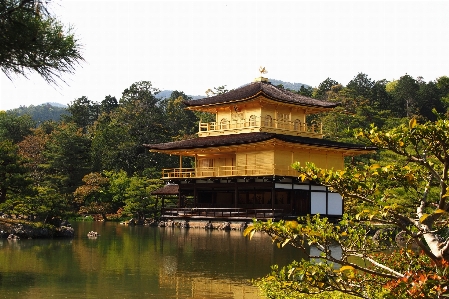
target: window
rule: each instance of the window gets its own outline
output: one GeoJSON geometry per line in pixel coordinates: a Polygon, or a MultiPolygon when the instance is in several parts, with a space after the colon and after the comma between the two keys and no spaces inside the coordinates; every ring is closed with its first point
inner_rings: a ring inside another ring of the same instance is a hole
{"type": "Polygon", "coordinates": [[[298,119],[297,118],[294,122],[294,130],[296,131],[300,131],[301,129],[301,121],[298,119]]]}
{"type": "Polygon", "coordinates": [[[213,167],[213,161],[214,163],[213,159],[199,159],[198,164],[198,166],[202,168],[207,167],[213,167]]]}
{"type": "Polygon", "coordinates": [[[229,127],[229,121],[225,118],[224,118],[220,121],[220,125],[221,129],[228,129],[229,127]]]}
{"type": "Polygon", "coordinates": [[[265,117],[264,126],[271,127],[272,125],[272,117],[269,115],[268,115],[265,117]]]}
{"type": "Polygon", "coordinates": [[[251,115],[249,119],[249,126],[256,126],[256,117],[255,115],[251,115]]]}

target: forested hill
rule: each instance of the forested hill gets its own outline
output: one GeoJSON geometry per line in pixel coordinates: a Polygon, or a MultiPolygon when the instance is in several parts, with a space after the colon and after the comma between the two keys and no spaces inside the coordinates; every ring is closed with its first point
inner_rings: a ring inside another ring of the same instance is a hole
{"type": "Polygon", "coordinates": [[[67,106],[57,103],[45,103],[37,106],[32,105],[28,106],[21,106],[17,108],[9,110],[8,111],[19,116],[24,115],[29,115],[37,124],[42,123],[49,120],[57,121],[61,120],[62,115],[67,115],[71,114],[67,110],[67,106]]]}
{"type": "Polygon", "coordinates": [[[298,91],[302,88],[300,87],[308,88],[312,88],[309,85],[301,83],[294,83],[286,82],[281,80],[273,79],[269,79],[269,81],[271,84],[276,86],[281,85],[286,89],[297,91],[298,91]]]}
{"type": "MultiPolygon", "coordinates": [[[[63,115],[68,115],[71,113],[67,110],[67,106],[59,103],[48,102],[36,106],[32,105],[28,106],[20,106],[19,108],[15,108],[7,111],[19,116],[24,115],[28,115],[38,124],[42,123],[49,120],[57,121],[61,120],[63,115]]],[[[312,88],[306,84],[300,83],[292,83],[274,79],[269,79],[270,83],[277,86],[282,85],[286,89],[294,90],[295,91],[299,91],[301,87],[306,88],[312,88]]],[[[163,90],[156,94],[156,98],[161,99],[165,99],[170,98],[174,90],[163,90]]],[[[198,99],[206,97],[206,95],[188,95],[186,96],[192,99],[198,99]]]]}

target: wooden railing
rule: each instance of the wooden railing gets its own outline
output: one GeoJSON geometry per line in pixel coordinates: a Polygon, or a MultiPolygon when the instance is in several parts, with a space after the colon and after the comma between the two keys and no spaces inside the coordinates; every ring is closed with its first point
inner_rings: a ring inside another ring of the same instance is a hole
{"type": "Polygon", "coordinates": [[[214,177],[246,176],[272,175],[289,176],[293,176],[297,175],[297,171],[288,166],[262,166],[245,165],[241,166],[228,166],[208,167],[188,168],[178,168],[162,169],[162,178],[168,179],[169,178],[191,178],[214,177]]]}
{"type": "Polygon", "coordinates": [[[253,119],[224,121],[220,122],[199,123],[199,136],[211,134],[212,135],[228,134],[230,133],[258,131],[257,129],[261,128],[266,129],[265,131],[281,132],[285,134],[293,135],[310,136],[318,137],[322,135],[322,124],[309,124],[301,122],[298,120],[293,121],[287,120],[281,120],[273,119],[269,120],[258,117],[253,119]]]}
{"type": "Polygon", "coordinates": [[[233,218],[237,217],[250,218],[256,218],[261,219],[272,218],[283,215],[283,209],[255,209],[233,208],[164,208],[162,212],[163,217],[175,217],[179,218],[186,217],[202,217],[225,218],[233,218]]]}

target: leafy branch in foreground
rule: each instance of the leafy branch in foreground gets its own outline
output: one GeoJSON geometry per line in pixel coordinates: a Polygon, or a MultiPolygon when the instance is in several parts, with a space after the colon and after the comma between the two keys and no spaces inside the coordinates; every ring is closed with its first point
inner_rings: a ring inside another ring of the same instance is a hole
{"type": "Polygon", "coordinates": [[[272,273],[259,281],[259,285],[272,287],[270,298],[288,298],[298,294],[319,294],[336,291],[362,298],[436,298],[449,297],[448,287],[449,253],[448,218],[449,124],[449,120],[441,119],[432,123],[419,124],[413,118],[407,126],[402,126],[384,133],[375,128],[360,131],[357,135],[381,149],[394,152],[398,158],[393,165],[382,161],[367,165],[355,166],[342,171],[320,169],[311,164],[303,166],[295,165],[301,180],[310,181],[327,186],[344,197],[346,214],[339,223],[330,223],[328,219],[317,216],[300,218],[296,221],[266,222],[257,221],[245,230],[245,235],[251,237],[255,231],[267,232],[280,247],[291,245],[306,253],[310,260],[297,261],[281,269],[274,267],[272,273]]]}
{"type": "Polygon", "coordinates": [[[72,73],[78,63],[84,60],[81,54],[81,46],[74,35],[72,27],[64,27],[60,21],[50,14],[47,8],[49,1],[35,0],[0,0],[0,68],[9,79],[13,73],[27,77],[29,71],[33,71],[37,73],[49,83],[57,83],[55,79],[61,79],[62,73],[72,73]]]}

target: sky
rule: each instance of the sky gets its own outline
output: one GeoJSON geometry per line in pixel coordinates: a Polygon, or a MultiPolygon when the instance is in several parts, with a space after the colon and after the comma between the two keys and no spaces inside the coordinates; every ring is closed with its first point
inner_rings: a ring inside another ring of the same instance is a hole
{"type": "Polygon", "coordinates": [[[85,59],[72,74],[66,74],[57,85],[50,85],[36,74],[30,74],[28,78],[14,77],[10,80],[0,72],[0,110],[52,102],[67,104],[82,96],[99,103],[108,95],[120,98],[124,89],[139,81],[151,81],[154,88],[182,91],[189,95],[204,95],[207,89],[224,85],[229,89],[251,82],[260,75],[258,67],[263,66],[269,71],[264,77],[317,86],[328,77],[345,85],[361,71],[374,80],[395,80],[406,74],[416,78],[420,76],[426,81],[432,81],[443,75],[449,75],[449,1],[211,1],[53,0],[50,9],[64,24],[71,25],[83,48],[82,53],[85,59]]]}

